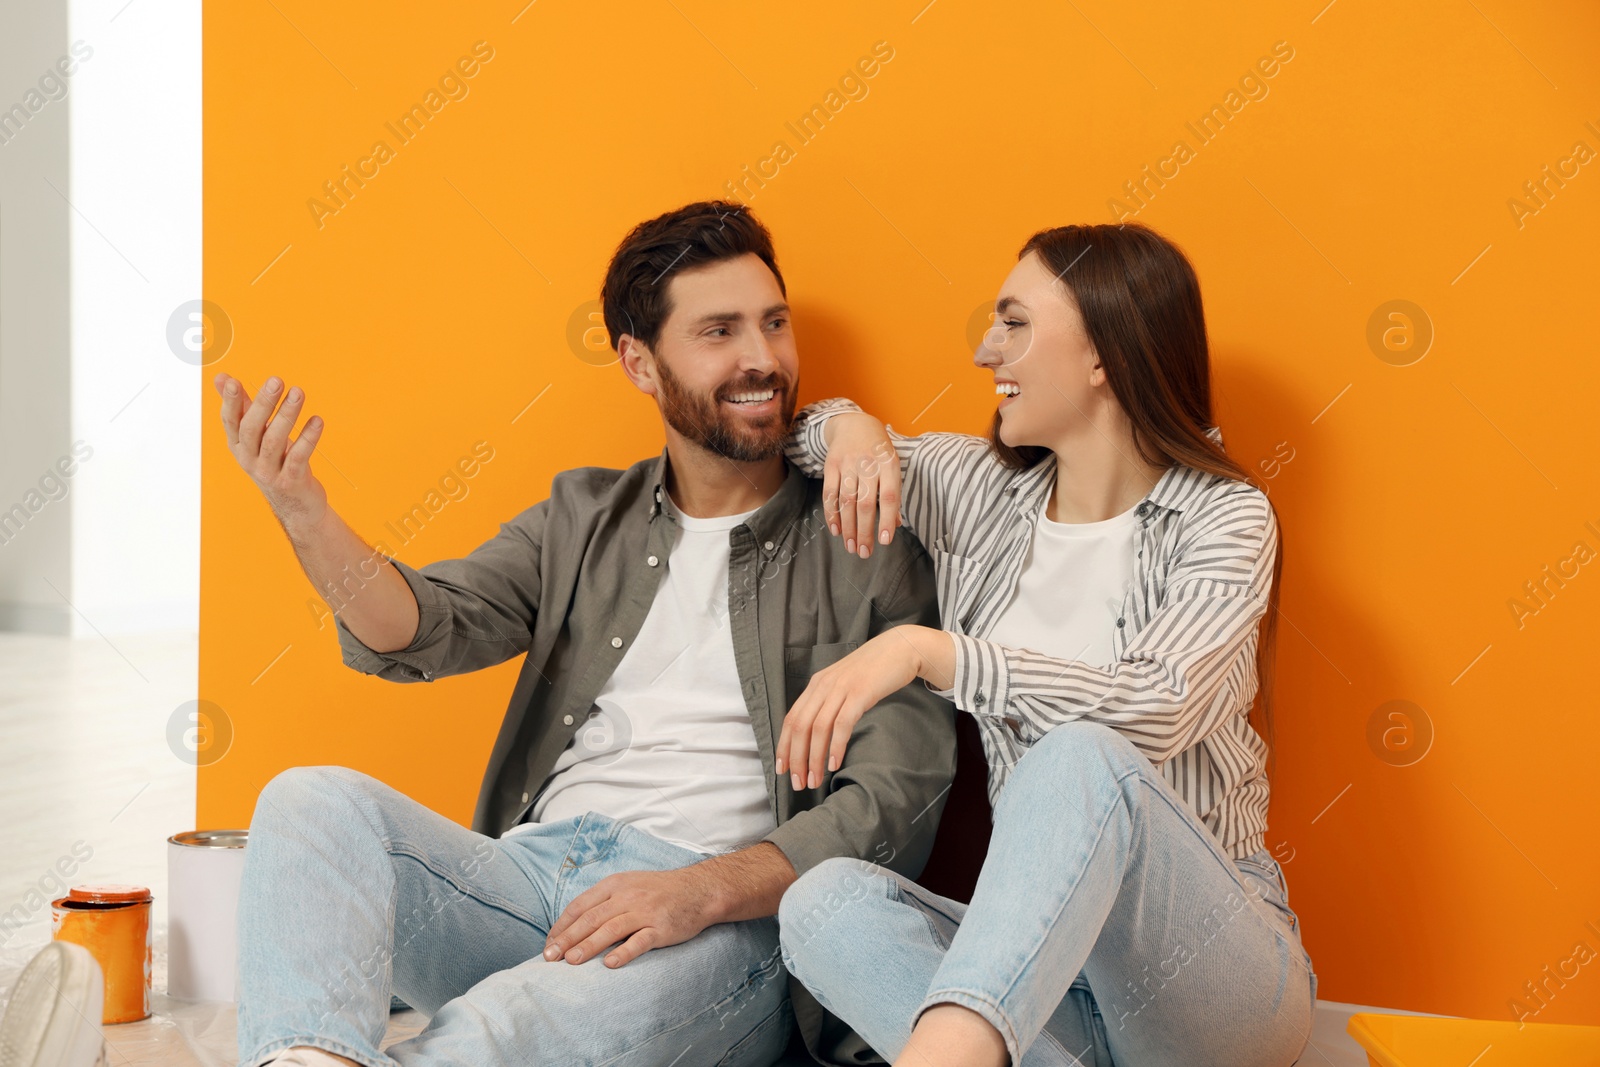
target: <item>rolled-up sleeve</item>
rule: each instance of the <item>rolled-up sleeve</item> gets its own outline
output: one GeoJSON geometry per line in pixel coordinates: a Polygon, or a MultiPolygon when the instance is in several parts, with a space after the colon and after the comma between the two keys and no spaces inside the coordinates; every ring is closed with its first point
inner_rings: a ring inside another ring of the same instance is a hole
{"type": "MultiPolygon", "coordinates": [[[[935,548],[953,509],[951,502],[962,500],[981,482],[1004,470],[987,438],[961,433],[931,432],[913,436],[900,433],[885,424],[885,432],[896,453],[902,478],[900,516],[902,525],[935,548]]],[[[863,410],[848,398],[834,398],[811,403],[798,412],[783,443],[786,458],[810,477],[823,478],[828,452],[825,430],[828,421],[837,416],[863,410]]]]}
{"type": "MultiPolygon", "coordinates": [[[[826,859],[843,856],[868,860],[913,878],[920,874],[931,851],[943,806],[955,772],[956,746],[953,705],[916,681],[899,689],[869,710],[856,726],[841,768],[831,777],[829,794],[821,803],[779,825],[767,838],[782,850],[799,875],[826,859]]],[[[924,550],[907,548],[909,557],[881,610],[873,612],[872,636],[902,624],[939,626],[932,566],[924,550]]]]}
{"type": "Polygon", "coordinates": [[[378,652],[365,645],[336,616],[336,625],[343,662],[353,669],[396,682],[426,681],[494,666],[529,649],[541,586],[540,565],[549,501],[542,501],[502,525],[498,534],[463,558],[433,562],[419,569],[390,557],[383,558],[402,575],[417,600],[418,628],[410,644],[394,652],[378,652]]]}
{"type": "Polygon", "coordinates": [[[828,451],[824,434],[827,421],[838,414],[862,411],[860,407],[847,398],[833,398],[809,404],[798,412],[784,441],[784,452],[787,459],[810,477],[820,478],[823,473],[828,451]]]}

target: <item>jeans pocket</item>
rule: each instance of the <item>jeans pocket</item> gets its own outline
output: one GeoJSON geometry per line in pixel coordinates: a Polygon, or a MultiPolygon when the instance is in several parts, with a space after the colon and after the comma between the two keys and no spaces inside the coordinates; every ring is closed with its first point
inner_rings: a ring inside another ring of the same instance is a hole
{"type": "Polygon", "coordinates": [[[1248,880],[1254,879],[1260,886],[1260,899],[1271,906],[1274,914],[1284,926],[1291,940],[1298,942],[1299,937],[1297,916],[1287,903],[1287,888],[1282,872],[1275,860],[1265,850],[1233,861],[1243,877],[1248,880]]]}

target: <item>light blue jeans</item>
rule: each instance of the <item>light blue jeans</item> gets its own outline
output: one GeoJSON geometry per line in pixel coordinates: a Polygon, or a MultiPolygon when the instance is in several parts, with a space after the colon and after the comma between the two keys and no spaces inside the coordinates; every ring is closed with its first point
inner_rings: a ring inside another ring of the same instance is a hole
{"type": "Polygon", "coordinates": [[[742,1067],[770,1064],[783,1052],[793,1021],[774,917],[712,926],[685,943],[650,951],[618,969],[606,968],[596,956],[578,965],[542,959],[547,931],[574,897],[615,872],[676,869],[703,857],[594,812],[500,840],[472,832],[365,774],[339,767],[305,767],[282,772],[262,791],[251,826],[239,902],[238,1062],[250,1067],[293,1045],[314,1046],[373,1067],[471,1064],[541,1067],[715,1064],[742,1067]],[[417,1036],[381,1051],[392,991],[432,1019],[417,1036]]]}
{"type": "Polygon", "coordinates": [[[802,876],[783,897],[779,915],[784,963],[821,1001],[891,1063],[901,1053],[922,1010],[942,1002],[968,1007],[992,1024],[1004,1038],[1013,1065],[1288,1067],[1308,1044],[1317,983],[1278,866],[1265,849],[1236,863],[1132,744],[1110,727],[1079,721],[1055,727],[1019,760],[998,802],[989,852],[969,906],[940,896],[874,864],[848,859],[827,860],[802,876]]]}

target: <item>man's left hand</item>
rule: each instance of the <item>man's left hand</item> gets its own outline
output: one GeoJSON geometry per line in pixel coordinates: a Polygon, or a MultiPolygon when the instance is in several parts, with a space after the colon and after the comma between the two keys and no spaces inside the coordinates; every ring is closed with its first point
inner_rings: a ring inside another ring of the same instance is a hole
{"type": "Polygon", "coordinates": [[[709,878],[692,867],[666,871],[636,871],[610,875],[573,899],[552,928],[544,954],[546,961],[564,958],[575,965],[595,957],[609,946],[616,945],[605,957],[605,966],[617,968],[650,950],[688,941],[710,925],[715,889],[709,878]]]}

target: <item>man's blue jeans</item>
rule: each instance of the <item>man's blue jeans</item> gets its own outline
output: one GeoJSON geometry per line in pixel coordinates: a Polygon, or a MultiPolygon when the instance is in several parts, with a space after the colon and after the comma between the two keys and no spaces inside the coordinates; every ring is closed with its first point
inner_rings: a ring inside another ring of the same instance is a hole
{"type": "Polygon", "coordinates": [[[1265,849],[1235,863],[1205,828],[1133,745],[1108,726],[1080,721],[1055,727],[1020,759],[997,805],[989,853],[969,906],[941,897],[879,866],[849,858],[824,861],[789,888],[779,910],[784,963],[829,1008],[888,1060],[898,1059],[922,1010],[940,1002],[969,1007],[997,1028],[1016,1064],[1163,1067],[1288,1067],[1308,1043],[1317,983],[1277,864],[1265,849]]]}
{"type": "Polygon", "coordinates": [[[774,918],[714,925],[686,943],[652,950],[620,968],[607,969],[597,956],[578,965],[542,959],[547,932],[573,898],[614,872],[677,869],[701,856],[594,812],[499,840],[467,830],[367,775],[339,767],[308,767],[282,772],[262,791],[251,827],[240,897],[238,1044],[241,1064],[250,1067],[293,1045],[314,1046],[373,1067],[471,1064],[641,1067],[672,1064],[766,1065],[781,1055],[793,1022],[774,918]],[[432,1019],[418,1035],[381,1052],[392,991],[432,1019]]]}

